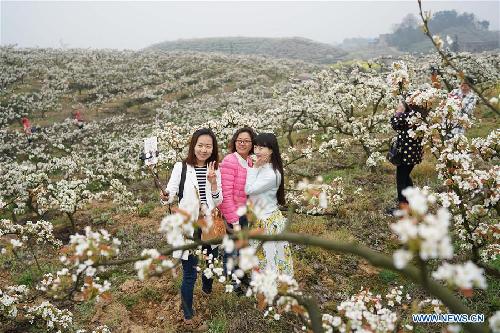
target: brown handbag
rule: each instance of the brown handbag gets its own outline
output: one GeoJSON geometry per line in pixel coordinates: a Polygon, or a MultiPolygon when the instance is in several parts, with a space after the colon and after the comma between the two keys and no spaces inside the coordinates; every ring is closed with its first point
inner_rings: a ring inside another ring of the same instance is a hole
{"type": "MultiPolygon", "coordinates": [[[[223,237],[226,233],[226,225],[219,210],[215,207],[212,211],[212,224],[210,228],[206,231],[206,225],[207,225],[206,221],[204,217],[200,217],[197,223],[202,229],[201,238],[204,242],[213,239],[223,237]]],[[[202,214],[199,215],[202,216],[202,214]]]]}

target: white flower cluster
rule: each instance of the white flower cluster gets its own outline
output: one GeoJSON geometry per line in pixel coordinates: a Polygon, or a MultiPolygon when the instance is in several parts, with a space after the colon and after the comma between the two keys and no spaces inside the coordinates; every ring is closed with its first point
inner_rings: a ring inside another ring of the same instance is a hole
{"type": "Polygon", "coordinates": [[[57,332],[68,331],[72,327],[73,323],[73,316],[71,312],[67,310],[61,310],[56,307],[48,301],[43,301],[40,305],[36,306],[26,307],[26,317],[32,324],[36,321],[44,324],[48,331],[52,331],[57,332]]]}
{"type": "MultiPolygon", "coordinates": [[[[350,142],[343,142],[346,144],[344,144],[335,138],[331,138],[331,139],[326,141],[322,141],[318,149],[318,153],[323,156],[329,156],[327,155],[330,151],[334,151],[338,153],[342,153],[344,151],[343,149],[347,148],[347,144],[350,142]]],[[[291,148],[293,147],[289,147],[289,149],[291,148]]]]}
{"type": "Polygon", "coordinates": [[[166,270],[174,268],[174,264],[171,260],[167,260],[165,256],[161,255],[156,249],[144,249],[141,254],[142,257],[149,257],[146,259],[140,260],[135,262],[134,267],[136,269],[139,279],[143,280],[152,274],[160,274],[166,270]]]}
{"type": "Polygon", "coordinates": [[[437,47],[440,49],[442,49],[444,44],[444,42],[440,36],[438,35],[434,35],[433,34],[432,39],[437,47]]]}
{"type": "Polygon", "coordinates": [[[449,208],[454,224],[454,232],[458,237],[460,247],[480,254],[481,258],[486,261],[492,260],[500,253],[497,244],[500,237],[499,230],[495,226],[495,220],[497,215],[496,208],[500,199],[500,168],[495,162],[498,157],[498,150],[497,145],[499,133],[498,129],[493,130],[486,138],[477,138],[470,141],[462,134],[454,132],[457,127],[468,128],[472,123],[468,115],[462,112],[460,100],[452,96],[435,96],[443,100],[437,109],[430,111],[427,122],[417,121],[415,134],[423,138],[423,142],[431,151],[438,160],[436,166],[437,176],[448,190],[437,195],[443,206],[449,208]]]}
{"type": "Polygon", "coordinates": [[[333,152],[341,152],[351,145],[361,145],[367,158],[376,151],[382,151],[384,142],[377,133],[388,133],[390,112],[383,109],[390,101],[390,97],[386,93],[386,85],[379,72],[375,70],[362,70],[357,64],[343,68],[331,70],[324,70],[314,75],[311,80],[304,81],[298,84],[292,84],[281,91],[276,92],[278,99],[278,106],[265,112],[266,119],[273,119],[277,126],[276,130],[279,135],[284,137],[292,148],[286,151],[285,161],[290,164],[304,158],[310,159],[315,156],[319,158],[327,157],[333,152]],[[315,132],[322,130],[320,141],[313,134],[304,139],[294,139],[293,133],[298,133],[304,130],[315,132]]]}
{"type": "Polygon", "coordinates": [[[306,179],[301,180],[294,187],[291,181],[291,186],[295,189],[292,191],[288,191],[286,195],[287,201],[296,204],[298,213],[315,214],[321,214],[338,206],[343,203],[345,199],[344,192],[344,187],[342,178],[338,177],[332,180],[330,184],[325,184],[322,177],[318,177],[315,181],[311,183],[306,179]]]}
{"type": "Polygon", "coordinates": [[[439,94],[439,92],[436,88],[430,87],[424,87],[426,88],[415,89],[410,95],[406,97],[406,102],[409,104],[419,106],[428,109],[431,107],[433,102],[439,94]]]}
{"type": "Polygon", "coordinates": [[[378,152],[373,152],[368,158],[366,161],[366,166],[370,167],[374,167],[380,164],[385,161],[386,161],[386,157],[381,153],[377,151],[378,152]]]}
{"type": "Polygon", "coordinates": [[[233,292],[233,285],[229,283],[232,279],[228,277],[233,276],[238,284],[240,282],[236,275],[231,273],[229,267],[227,272],[228,278],[224,273],[223,262],[216,257],[211,254],[207,255],[207,250],[205,249],[202,251],[200,246],[194,253],[200,258],[199,262],[202,264],[197,267],[201,272],[202,270],[205,277],[216,280],[221,283],[225,284],[225,292],[233,292]],[[204,258],[206,260],[200,260],[204,258]]]}
{"type": "MultiPolygon", "coordinates": [[[[168,215],[162,219],[160,226],[159,232],[165,234],[167,239],[167,243],[173,247],[179,247],[193,242],[186,237],[192,237],[194,230],[193,221],[192,223],[191,219],[192,214],[180,210],[173,214],[168,215]]],[[[173,253],[173,257],[181,257],[182,254],[180,250],[178,250],[173,253]]]]}
{"type": "Polygon", "coordinates": [[[85,235],[71,235],[69,244],[62,249],[63,254],[59,260],[66,266],[67,270],[61,270],[55,279],[50,276],[42,284],[42,288],[48,289],[51,281],[52,283],[51,289],[54,291],[64,288],[70,276],[73,283],[78,283],[80,274],[84,276],[82,287],[79,289],[80,293],[79,297],[86,300],[101,296],[111,287],[108,281],[101,283],[99,278],[96,274],[99,267],[99,263],[103,261],[108,260],[118,255],[121,242],[116,238],[112,238],[110,234],[103,229],[94,233],[88,225],[85,229],[85,235]]]}
{"type": "Polygon", "coordinates": [[[49,332],[61,332],[69,330],[73,325],[73,315],[70,311],[66,310],[61,310],[49,302],[45,301],[38,305],[32,306],[26,308],[26,317],[32,324],[36,321],[44,324],[49,332]]]}
{"type": "Polygon", "coordinates": [[[58,247],[62,246],[62,242],[60,240],[56,239],[53,233],[53,227],[52,223],[42,220],[34,222],[28,220],[23,227],[20,233],[22,239],[24,240],[31,239],[38,244],[46,244],[58,247]]]}
{"type": "Polygon", "coordinates": [[[110,187],[109,191],[113,198],[113,203],[121,210],[129,212],[137,211],[137,205],[141,203],[141,201],[135,198],[134,194],[128,190],[126,186],[118,179],[112,179],[110,182],[110,187]]]}
{"type": "Polygon", "coordinates": [[[436,271],[432,273],[433,278],[446,281],[450,287],[457,287],[465,293],[470,291],[471,292],[474,287],[482,289],[486,289],[487,285],[483,269],[478,267],[470,261],[469,261],[464,264],[455,264],[443,263],[436,271]]]}
{"type": "Polygon", "coordinates": [[[47,188],[51,196],[51,200],[50,205],[54,208],[67,213],[73,213],[78,209],[83,207],[87,203],[94,199],[95,195],[87,189],[87,187],[90,181],[87,177],[86,179],[70,180],[63,179],[53,184],[49,184],[47,188]]]}
{"type": "Polygon", "coordinates": [[[238,264],[241,270],[246,271],[250,271],[259,266],[259,259],[257,258],[255,248],[251,246],[250,246],[240,249],[239,260],[238,264]]]}
{"type": "Polygon", "coordinates": [[[391,307],[393,307],[397,305],[401,305],[404,300],[409,301],[411,300],[411,296],[407,293],[403,295],[403,286],[399,286],[391,289],[385,297],[387,301],[387,305],[391,307]]]}
{"type": "Polygon", "coordinates": [[[292,277],[285,274],[278,274],[274,271],[266,270],[262,271],[254,270],[252,273],[250,286],[247,290],[247,297],[254,295],[258,302],[257,307],[262,310],[266,309],[264,313],[264,317],[268,317],[271,313],[275,313],[271,317],[275,320],[279,320],[282,313],[291,311],[302,314],[307,318],[307,314],[294,296],[300,297],[303,293],[299,290],[298,283],[292,277]]]}
{"type": "Polygon", "coordinates": [[[98,265],[99,261],[103,259],[108,259],[118,255],[121,242],[116,238],[112,238],[110,234],[104,229],[94,232],[89,225],[85,229],[85,235],[76,234],[70,236],[69,244],[64,249],[65,256],[61,257],[61,262],[66,265],[72,267],[78,267],[78,273],[93,265],[98,265]]]}
{"type": "Polygon", "coordinates": [[[336,331],[345,332],[351,331],[352,332],[389,332],[395,330],[398,319],[398,314],[394,308],[396,304],[400,305],[405,301],[411,300],[410,295],[403,296],[402,287],[395,287],[386,296],[387,305],[384,305],[384,300],[381,295],[374,295],[368,290],[361,288],[360,292],[352,296],[349,300],[343,301],[337,307],[339,315],[335,316],[328,314],[323,314],[323,327],[327,333],[336,331]]]}
{"type": "Polygon", "coordinates": [[[480,138],[482,137],[472,139],[471,147],[474,153],[478,154],[482,160],[486,161],[490,161],[492,159],[498,158],[498,153],[496,149],[496,145],[500,140],[500,129],[492,130],[486,138],[480,138]]]}
{"type": "Polygon", "coordinates": [[[36,287],[36,289],[43,292],[52,297],[56,299],[64,297],[66,292],[71,289],[73,285],[76,281],[76,276],[72,276],[72,275],[68,268],[64,268],[56,272],[55,277],[52,273],[48,273],[44,275],[42,280],[40,281],[36,287]]]}
{"type": "Polygon", "coordinates": [[[404,189],[403,194],[407,199],[409,204],[408,209],[399,210],[401,217],[398,222],[392,224],[391,229],[398,237],[401,243],[405,244],[406,248],[398,250],[394,253],[394,263],[397,268],[403,269],[414,254],[419,255],[422,260],[426,260],[434,258],[449,259],[453,256],[453,248],[449,234],[450,214],[445,208],[440,207],[435,215],[428,212],[429,200],[435,203],[435,196],[429,196],[419,189],[411,187],[404,189]]]}
{"type": "MultiPolygon", "coordinates": [[[[101,325],[91,330],[90,333],[108,333],[112,333],[111,329],[107,326],[105,325],[101,325]]],[[[89,333],[87,330],[83,329],[80,329],[75,332],[77,333],[89,333]]]]}
{"type": "Polygon", "coordinates": [[[18,311],[18,305],[23,303],[25,298],[28,293],[29,289],[24,285],[19,285],[15,286],[9,286],[5,288],[5,290],[0,289],[0,317],[4,317],[13,319],[17,317],[18,311]]]}
{"type": "Polygon", "coordinates": [[[493,316],[489,318],[489,325],[493,333],[497,333],[500,332],[500,311],[496,311],[493,315],[493,316]]]}
{"type": "Polygon", "coordinates": [[[6,219],[2,219],[1,221],[0,219],[0,237],[5,235],[12,234],[16,234],[20,233],[22,229],[22,225],[12,223],[12,221],[6,219]]]}
{"type": "Polygon", "coordinates": [[[402,61],[392,62],[391,70],[386,79],[386,81],[390,88],[390,90],[394,95],[398,95],[403,91],[407,90],[411,80],[410,81],[411,70],[409,70],[408,65],[402,61]]]}
{"type": "Polygon", "coordinates": [[[448,310],[439,299],[426,299],[421,301],[420,301],[417,306],[418,311],[422,313],[433,313],[440,314],[444,313],[449,312],[448,310]]]}
{"type": "MultiPolygon", "coordinates": [[[[49,245],[57,248],[61,246],[62,242],[56,239],[53,233],[53,225],[49,222],[42,220],[35,222],[27,221],[25,225],[15,224],[8,220],[0,220],[0,241],[4,235],[10,235],[18,237],[16,238],[9,238],[7,244],[7,248],[13,248],[13,249],[27,246],[28,244],[49,245]]],[[[8,252],[5,248],[1,248],[0,253],[1,254],[8,252]]]]}

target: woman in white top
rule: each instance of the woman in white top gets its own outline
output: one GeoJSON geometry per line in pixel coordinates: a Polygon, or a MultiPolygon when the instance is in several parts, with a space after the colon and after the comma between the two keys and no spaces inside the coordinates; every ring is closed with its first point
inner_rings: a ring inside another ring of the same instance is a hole
{"type": "MultiPolygon", "coordinates": [[[[171,203],[176,195],[180,198],[179,203],[180,208],[190,213],[192,221],[197,222],[201,210],[208,214],[223,201],[220,172],[218,168],[218,148],[215,134],[209,129],[203,128],[196,131],[192,136],[189,147],[188,155],[184,162],[176,162],[166,189],[167,196],[161,196],[162,200],[171,203]],[[185,168],[185,177],[183,193],[179,193],[183,167],[185,168]]],[[[173,257],[182,258],[183,278],[181,289],[182,306],[186,323],[191,325],[193,316],[193,291],[197,276],[197,269],[198,257],[187,251],[175,251],[173,257]]],[[[213,280],[202,275],[202,291],[207,294],[211,294],[213,280]]],[[[204,246],[207,257],[212,254],[214,258],[218,256],[218,247],[204,246]]],[[[194,235],[194,239],[200,239],[202,231],[200,227],[194,235]]]]}
{"type": "MultiPolygon", "coordinates": [[[[258,219],[257,225],[252,227],[263,228],[266,234],[278,234],[284,231],[287,221],[279,209],[278,204],[285,205],[283,165],[276,136],[271,133],[263,133],[256,136],[254,147],[254,151],[257,158],[253,168],[248,168],[245,189],[246,193],[253,204],[258,219]]],[[[274,271],[292,276],[293,274],[293,264],[290,246],[288,242],[281,241],[279,242],[267,242],[263,244],[262,249],[257,255],[260,261],[260,268],[274,271]]],[[[258,242],[253,242],[253,246],[258,246],[258,242]]]]}

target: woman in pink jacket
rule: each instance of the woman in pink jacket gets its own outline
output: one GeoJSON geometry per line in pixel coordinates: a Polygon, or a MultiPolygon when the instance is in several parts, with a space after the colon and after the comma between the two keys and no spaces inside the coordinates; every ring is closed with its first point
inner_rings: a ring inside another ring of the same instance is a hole
{"type": "MultiPolygon", "coordinates": [[[[229,148],[231,153],[227,155],[219,165],[219,169],[221,173],[222,194],[223,198],[222,203],[218,206],[228,226],[228,232],[237,231],[248,226],[248,221],[246,215],[238,216],[237,212],[238,208],[246,206],[247,196],[245,192],[246,179],[247,175],[247,168],[253,165],[250,155],[253,153],[253,146],[256,135],[253,129],[248,127],[244,127],[237,130],[233,136],[229,144],[229,148]]],[[[245,275],[239,279],[232,272],[236,271],[237,267],[235,264],[237,261],[238,251],[236,250],[232,253],[228,253],[224,252],[223,259],[224,272],[232,281],[235,294],[239,296],[245,295],[241,285],[248,287],[250,282],[249,277],[245,275]]]]}
{"type": "Polygon", "coordinates": [[[246,227],[248,223],[245,216],[240,217],[237,213],[238,208],[246,205],[247,197],[245,191],[245,187],[247,172],[247,168],[252,166],[252,161],[249,155],[253,153],[253,143],[256,135],[253,129],[248,127],[244,127],[237,130],[230,141],[229,148],[231,153],[226,156],[220,164],[220,168],[222,183],[223,201],[219,207],[227,223],[230,230],[240,230],[241,227],[246,227]]]}

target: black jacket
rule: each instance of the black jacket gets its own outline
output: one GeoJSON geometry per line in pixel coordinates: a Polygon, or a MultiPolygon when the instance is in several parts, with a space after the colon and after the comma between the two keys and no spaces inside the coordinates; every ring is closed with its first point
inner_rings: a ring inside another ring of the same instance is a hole
{"type": "Polygon", "coordinates": [[[397,139],[399,143],[402,148],[402,164],[407,165],[412,165],[419,164],[422,160],[423,155],[422,138],[411,138],[408,134],[408,130],[413,126],[409,124],[408,119],[415,115],[415,111],[409,109],[402,113],[391,118],[391,124],[393,129],[397,131],[398,134],[397,139]]]}

